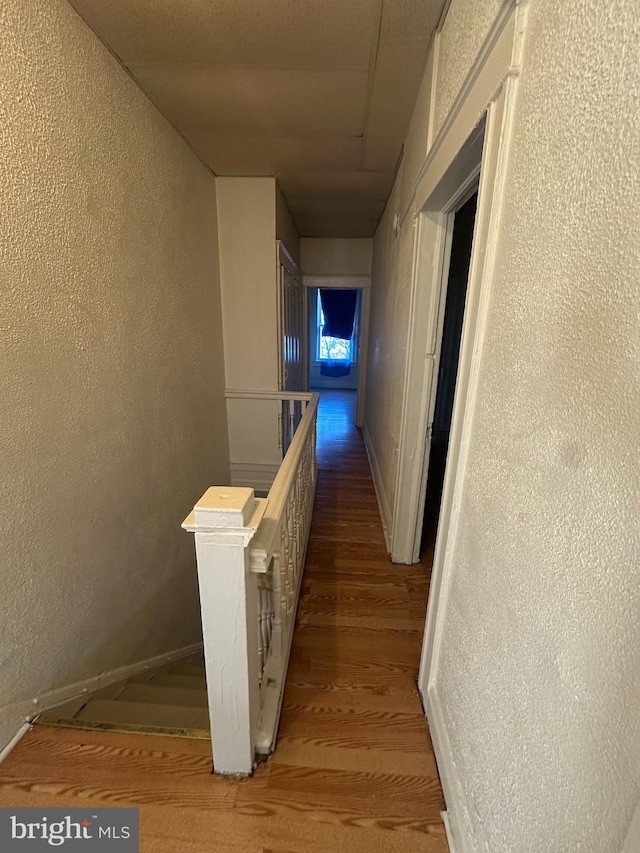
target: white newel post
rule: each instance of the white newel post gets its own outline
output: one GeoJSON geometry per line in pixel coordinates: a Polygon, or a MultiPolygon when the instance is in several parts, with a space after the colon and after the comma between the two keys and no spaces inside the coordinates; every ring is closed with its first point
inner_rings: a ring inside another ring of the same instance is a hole
{"type": "Polygon", "coordinates": [[[249,569],[249,545],[264,515],[266,500],[255,498],[254,490],[249,488],[210,487],[181,526],[195,534],[211,732],[214,755],[214,771],[218,773],[248,775],[253,771],[256,723],[259,711],[259,680],[257,599],[258,593],[256,579],[249,569]]]}

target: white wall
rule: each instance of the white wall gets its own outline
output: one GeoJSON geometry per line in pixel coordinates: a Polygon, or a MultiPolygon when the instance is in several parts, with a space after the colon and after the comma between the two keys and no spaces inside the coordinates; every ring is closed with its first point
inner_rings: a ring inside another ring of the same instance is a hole
{"type": "MultiPolygon", "coordinates": [[[[442,712],[442,740],[447,743],[447,764],[459,787],[459,845],[463,851],[627,853],[638,828],[632,821],[640,796],[640,589],[636,578],[640,540],[638,525],[640,308],[640,227],[637,173],[640,132],[640,30],[635,0],[578,0],[571,4],[531,0],[497,247],[467,462],[459,499],[458,523],[447,546],[451,562],[440,655],[434,663],[435,697],[442,712]]],[[[376,238],[366,425],[379,466],[379,482],[393,505],[398,431],[383,415],[402,391],[412,240],[389,233],[390,202],[376,238]]],[[[442,124],[499,5],[453,0],[441,36],[435,126],[422,134],[424,146],[442,124]]]]}
{"type": "Polygon", "coordinates": [[[181,521],[208,485],[229,480],[219,293],[215,181],[66,2],[36,4],[7,0],[0,11],[0,80],[3,121],[0,184],[2,188],[2,276],[0,374],[2,409],[0,594],[0,747],[18,727],[21,706],[45,692],[198,641],[201,635],[193,543],[180,529],[181,521]]]}
{"type": "Polygon", "coordinates": [[[222,177],[217,179],[219,230],[220,269],[222,297],[226,384],[228,388],[271,390],[278,388],[276,262],[276,223],[275,178],[222,177]]]}

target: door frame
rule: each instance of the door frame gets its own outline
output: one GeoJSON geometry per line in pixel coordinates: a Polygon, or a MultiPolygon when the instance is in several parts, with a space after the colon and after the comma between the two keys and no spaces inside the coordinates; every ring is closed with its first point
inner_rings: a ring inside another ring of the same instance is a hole
{"type": "MultiPolygon", "coordinates": [[[[478,189],[486,126],[484,114],[433,191],[415,217],[416,233],[412,274],[412,292],[399,456],[395,508],[392,526],[393,536],[391,556],[394,563],[414,563],[419,561],[432,425],[434,416],[438,373],[455,211],[478,189]]],[[[465,317],[471,300],[468,289],[465,317]]],[[[477,217],[473,243],[476,239],[477,217]]],[[[473,273],[470,265],[469,281],[473,273]]]]}
{"type": "Polygon", "coordinates": [[[300,342],[302,358],[302,388],[296,390],[304,392],[308,390],[309,371],[308,356],[309,345],[308,336],[308,292],[304,286],[302,271],[282,241],[276,240],[276,286],[277,290],[276,299],[277,323],[278,371],[278,389],[283,390],[286,383],[284,359],[283,334],[286,323],[284,315],[284,274],[285,270],[297,281],[301,289],[303,324],[302,337],[300,342]]]}

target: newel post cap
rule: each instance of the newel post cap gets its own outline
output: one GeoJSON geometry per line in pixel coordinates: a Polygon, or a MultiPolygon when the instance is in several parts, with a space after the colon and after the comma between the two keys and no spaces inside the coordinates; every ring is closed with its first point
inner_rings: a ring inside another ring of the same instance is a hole
{"type": "Polygon", "coordinates": [[[182,525],[183,528],[192,531],[237,531],[257,528],[264,513],[264,500],[256,499],[254,489],[245,487],[213,486],[206,491],[182,525]]]}

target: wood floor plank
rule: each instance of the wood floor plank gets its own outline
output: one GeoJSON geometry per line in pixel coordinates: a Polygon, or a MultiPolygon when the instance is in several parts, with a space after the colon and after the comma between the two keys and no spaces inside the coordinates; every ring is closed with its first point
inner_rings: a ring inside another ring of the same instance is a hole
{"type": "Polygon", "coordinates": [[[373,772],[385,772],[398,773],[405,776],[417,776],[434,779],[438,777],[432,750],[407,752],[396,750],[392,753],[370,747],[366,750],[329,746],[312,737],[308,738],[289,736],[280,736],[272,762],[279,764],[310,766],[321,768],[345,770],[367,770],[373,772]]]}

